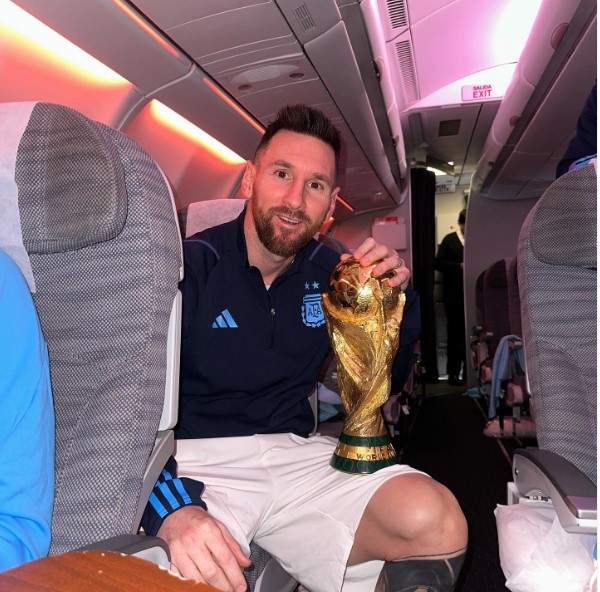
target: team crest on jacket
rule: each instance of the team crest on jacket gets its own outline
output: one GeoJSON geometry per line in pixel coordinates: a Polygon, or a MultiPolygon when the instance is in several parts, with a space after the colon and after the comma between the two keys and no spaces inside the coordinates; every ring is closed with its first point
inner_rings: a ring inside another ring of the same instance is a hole
{"type": "Polygon", "coordinates": [[[306,326],[314,328],[324,325],[325,321],[320,292],[315,294],[309,294],[304,296],[301,309],[302,319],[306,326]]]}

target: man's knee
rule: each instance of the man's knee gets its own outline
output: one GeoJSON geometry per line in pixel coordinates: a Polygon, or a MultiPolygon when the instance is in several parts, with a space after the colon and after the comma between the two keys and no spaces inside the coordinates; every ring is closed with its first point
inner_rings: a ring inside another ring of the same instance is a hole
{"type": "Polygon", "coordinates": [[[395,560],[410,556],[454,552],[467,546],[467,526],[465,518],[455,497],[446,487],[424,475],[418,474],[397,476],[383,484],[372,498],[365,513],[366,519],[378,523],[388,541],[387,551],[383,559],[395,560]]]}
{"type": "Polygon", "coordinates": [[[426,540],[436,539],[434,545],[444,552],[465,547],[467,542],[467,527],[466,520],[457,500],[450,490],[435,480],[428,479],[411,488],[413,497],[408,518],[408,523],[411,527],[416,537],[426,540]]]}

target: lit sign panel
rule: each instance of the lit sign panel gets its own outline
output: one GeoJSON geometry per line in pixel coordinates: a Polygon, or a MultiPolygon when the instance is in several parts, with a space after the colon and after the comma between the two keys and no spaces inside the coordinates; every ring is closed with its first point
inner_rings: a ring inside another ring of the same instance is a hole
{"type": "Polygon", "coordinates": [[[462,101],[479,101],[491,99],[499,99],[502,97],[502,93],[497,90],[495,90],[493,84],[481,84],[479,85],[466,85],[461,87],[461,95],[462,101]]]}

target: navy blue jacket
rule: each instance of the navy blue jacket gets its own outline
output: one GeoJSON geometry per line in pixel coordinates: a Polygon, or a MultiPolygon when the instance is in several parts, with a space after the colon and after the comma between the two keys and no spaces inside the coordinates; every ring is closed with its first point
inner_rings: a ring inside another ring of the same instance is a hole
{"type": "MultiPolygon", "coordinates": [[[[180,287],[183,297],[180,409],[176,435],[177,439],[237,436],[291,432],[307,437],[314,426],[314,416],[307,397],[315,386],[330,346],[320,299],[332,270],[339,261],[339,255],[321,243],[313,240],[298,253],[290,267],[266,290],[260,271],[248,263],[243,227],[244,211],[236,220],[195,234],[184,241],[185,278],[180,287]]],[[[205,506],[200,499],[203,483],[177,478],[172,458],[156,485],[142,522],[146,534],[156,534],[164,516],[189,503],[205,506]]],[[[401,332],[402,351],[410,358],[413,343],[418,336],[411,313],[418,312],[416,293],[408,288],[403,324],[406,328],[406,342],[401,332]]]]}
{"type": "Polygon", "coordinates": [[[556,178],[560,177],[568,171],[571,164],[580,158],[596,154],[597,150],[597,87],[595,83],[588,96],[580,114],[577,122],[575,134],[571,139],[565,153],[557,166],[556,173],[556,178]]]}
{"type": "Polygon", "coordinates": [[[248,263],[244,236],[242,214],[237,220],[189,237],[184,243],[185,279],[181,285],[183,304],[180,410],[177,438],[220,437],[289,432],[305,436],[313,429],[314,417],[307,397],[316,384],[323,361],[330,348],[320,297],[340,256],[314,239],[300,251],[288,269],[266,290],[259,270],[248,263]]]}

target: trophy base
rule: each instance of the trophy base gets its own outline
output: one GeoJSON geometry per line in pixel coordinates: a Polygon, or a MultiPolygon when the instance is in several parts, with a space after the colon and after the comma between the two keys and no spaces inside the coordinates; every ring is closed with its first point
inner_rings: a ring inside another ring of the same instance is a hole
{"type": "Polygon", "coordinates": [[[373,436],[353,436],[342,432],[330,463],[333,468],[350,474],[371,474],[379,470],[397,463],[396,452],[387,435],[373,436]]]}

